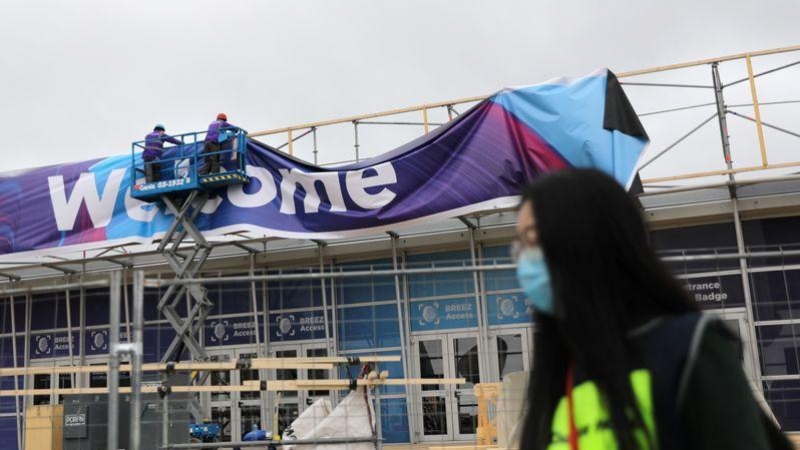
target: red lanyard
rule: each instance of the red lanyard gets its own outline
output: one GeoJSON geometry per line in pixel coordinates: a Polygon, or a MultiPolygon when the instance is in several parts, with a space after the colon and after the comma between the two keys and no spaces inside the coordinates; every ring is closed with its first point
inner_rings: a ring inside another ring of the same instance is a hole
{"type": "Polygon", "coordinates": [[[574,376],[574,364],[570,363],[567,373],[566,387],[567,407],[569,427],[569,446],[570,450],[579,450],[577,428],[575,422],[573,397],[572,392],[573,392],[574,376]]]}

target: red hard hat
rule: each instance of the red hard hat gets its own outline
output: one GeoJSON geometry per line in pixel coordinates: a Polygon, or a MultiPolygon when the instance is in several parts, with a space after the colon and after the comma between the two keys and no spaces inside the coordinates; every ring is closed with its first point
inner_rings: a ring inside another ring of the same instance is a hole
{"type": "Polygon", "coordinates": [[[217,120],[220,120],[227,121],[227,115],[224,113],[219,113],[217,116],[217,120]]]}

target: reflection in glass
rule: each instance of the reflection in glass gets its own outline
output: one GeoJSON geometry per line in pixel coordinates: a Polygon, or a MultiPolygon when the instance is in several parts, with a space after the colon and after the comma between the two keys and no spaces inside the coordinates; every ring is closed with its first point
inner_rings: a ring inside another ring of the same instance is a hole
{"type": "Polygon", "coordinates": [[[516,335],[497,336],[498,372],[502,381],[507,374],[524,370],[522,346],[522,338],[520,334],[514,334],[516,335]]]}
{"type": "MultiPolygon", "coordinates": [[[[316,369],[307,369],[307,380],[324,380],[329,378],[328,370],[316,369]]],[[[320,349],[306,349],[306,357],[327,357],[327,349],[322,348],[320,349]]],[[[308,397],[317,397],[330,395],[328,390],[310,390],[308,393],[308,397]]]]}
{"type": "Polygon", "coordinates": [[[455,364],[457,369],[457,377],[463,377],[467,383],[458,385],[458,389],[472,389],[473,385],[480,382],[480,378],[478,357],[477,338],[458,338],[453,339],[455,364]]]}
{"type": "Polygon", "coordinates": [[[230,406],[225,406],[221,407],[212,407],[212,422],[219,424],[220,430],[219,441],[224,442],[229,442],[232,440],[231,433],[231,410],[230,406]]]}
{"type": "MultiPolygon", "coordinates": [[[[420,374],[422,378],[434,378],[443,379],[444,375],[442,341],[438,340],[422,341],[419,342],[419,360],[420,374]]],[[[441,389],[441,385],[422,385],[421,388],[424,391],[428,390],[433,391],[441,389]]]]}
{"type": "MultiPolygon", "coordinates": [[[[231,386],[230,371],[210,371],[210,381],[212,386],[231,386]]],[[[211,401],[230,401],[231,397],[231,393],[225,391],[211,392],[211,401]]],[[[231,359],[230,355],[213,355],[209,357],[211,362],[229,362],[231,359]]]]}
{"type": "MultiPolygon", "coordinates": [[[[35,374],[33,381],[34,389],[49,389],[51,381],[51,374],[35,374]]],[[[50,404],[50,396],[45,394],[46,395],[35,395],[33,398],[33,405],[46,405],[50,404]]]]}
{"type": "Polygon", "coordinates": [[[478,412],[477,397],[462,393],[457,396],[458,404],[458,425],[460,434],[475,434],[477,429],[477,419],[478,412]]]}
{"type": "MultiPolygon", "coordinates": [[[[251,370],[240,370],[240,384],[244,386],[246,381],[259,380],[258,370],[249,369],[251,370]]],[[[256,391],[248,392],[243,391],[240,394],[240,400],[258,400],[260,397],[260,393],[256,391]]],[[[246,353],[239,355],[239,359],[250,359],[257,358],[257,353],[246,353]]],[[[243,432],[245,430],[249,430],[249,428],[242,428],[243,432]]]]}
{"type": "Polygon", "coordinates": [[[423,420],[423,432],[425,436],[446,435],[448,432],[446,416],[446,405],[445,398],[440,396],[430,396],[422,398],[423,420]]]}

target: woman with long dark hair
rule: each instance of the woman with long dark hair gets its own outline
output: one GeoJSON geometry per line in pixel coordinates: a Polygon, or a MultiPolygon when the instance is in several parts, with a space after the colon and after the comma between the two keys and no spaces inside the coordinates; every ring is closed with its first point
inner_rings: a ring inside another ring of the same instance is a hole
{"type": "Polygon", "coordinates": [[[701,313],[686,291],[668,272],[650,247],[647,229],[636,203],[613,178],[594,170],[565,170],[541,177],[525,191],[519,212],[515,248],[520,286],[535,308],[534,360],[521,448],[535,450],[575,450],[780,449],[792,447],[760,409],[743,372],[734,341],[723,324],[701,313]]]}

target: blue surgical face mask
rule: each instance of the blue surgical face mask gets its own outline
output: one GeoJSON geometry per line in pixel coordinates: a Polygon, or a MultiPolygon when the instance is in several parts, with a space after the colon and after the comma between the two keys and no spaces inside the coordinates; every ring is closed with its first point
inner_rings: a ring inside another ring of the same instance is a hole
{"type": "Polygon", "coordinates": [[[541,248],[535,248],[531,249],[527,249],[521,252],[518,259],[517,274],[518,281],[524,293],[531,301],[535,310],[540,313],[551,316],[555,315],[552,296],[552,291],[549,271],[541,248]]]}

